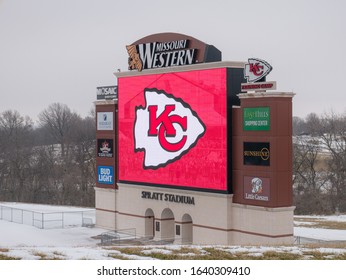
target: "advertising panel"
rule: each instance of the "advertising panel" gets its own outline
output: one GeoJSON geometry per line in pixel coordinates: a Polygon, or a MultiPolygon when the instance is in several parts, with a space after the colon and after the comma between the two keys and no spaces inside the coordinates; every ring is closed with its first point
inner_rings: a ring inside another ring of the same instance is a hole
{"type": "Polygon", "coordinates": [[[265,77],[272,71],[272,66],[267,62],[263,60],[256,58],[249,58],[248,60],[248,64],[245,65],[244,71],[244,75],[248,82],[254,82],[262,80],[265,77]]]}
{"type": "Polygon", "coordinates": [[[105,86],[101,87],[97,87],[97,100],[112,100],[117,99],[117,86],[105,86]]]}
{"type": "Polygon", "coordinates": [[[244,199],[250,200],[263,201],[270,201],[270,180],[269,178],[257,177],[244,176],[244,199]]]}
{"type": "Polygon", "coordinates": [[[153,42],[144,44],[134,45],[127,46],[127,50],[130,58],[129,61],[129,70],[137,69],[138,71],[142,71],[144,69],[167,67],[185,65],[190,65],[196,63],[196,56],[197,50],[193,48],[189,48],[189,40],[176,40],[178,41],[164,42],[153,42]]]}
{"type": "Polygon", "coordinates": [[[140,39],[133,43],[125,47],[129,55],[128,62],[128,70],[136,70],[140,71],[148,69],[153,69],[177,66],[189,65],[199,63],[221,61],[221,51],[216,48],[212,45],[209,45],[190,36],[177,33],[160,33],[156,34],[153,34],[140,39]]]}
{"type": "Polygon", "coordinates": [[[112,166],[98,166],[98,183],[102,184],[106,184],[110,185],[114,184],[114,171],[112,166]]]}
{"type": "Polygon", "coordinates": [[[204,189],[227,192],[227,117],[226,68],[216,69],[126,77],[118,78],[119,94],[118,104],[119,108],[119,142],[118,147],[120,156],[118,160],[119,172],[119,181],[143,184],[150,184],[168,187],[184,187],[204,190],[204,189]]]}
{"type": "Polygon", "coordinates": [[[244,108],[243,111],[243,127],[244,131],[269,131],[270,129],[270,108],[268,107],[256,107],[254,108],[244,108]]]}
{"type": "Polygon", "coordinates": [[[267,81],[269,82],[265,82],[247,83],[242,83],[241,86],[241,90],[242,92],[255,91],[261,91],[272,90],[276,90],[276,82],[274,81],[267,81]]]}
{"type": "Polygon", "coordinates": [[[113,112],[98,112],[97,115],[97,130],[113,130],[113,112]]]}
{"type": "Polygon", "coordinates": [[[97,153],[98,157],[112,158],[113,156],[113,139],[98,139],[97,142],[97,153]]]}
{"type": "Polygon", "coordinates": [[[244,165],[253,165],[266,166],[270,166],[270,143],[266,142],[244,142],[243,147],[243,153],[244,165]]]}

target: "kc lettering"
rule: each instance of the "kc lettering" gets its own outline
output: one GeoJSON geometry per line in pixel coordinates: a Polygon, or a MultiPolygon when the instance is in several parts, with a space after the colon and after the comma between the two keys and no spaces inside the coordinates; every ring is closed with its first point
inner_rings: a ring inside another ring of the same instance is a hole
{"type": "Polygon", "coordinates": [[[166,137],[175,137],[177,133],[175,128],[172,123],[178,124],[184,132],[187,130],[187,116],[183,117],[176,115],[168,115],[175,110],[175,104],[165,105],[165,110],[157,117],[158,106],[154,105],[148,106],[149,114],[149,129],[148,136],[154,137],[158,136],[159,142],[162,148],[170,152],[176,152],[183,148],[185,144],[187,139],[186,135],[183,136],[181,140],[175,143],[171,143],[166,140],[166,137]]]}
{"type": "Polygon", "coordinates": [[[256,76],[261,76],[263,73],[263,67],[264,69],[263,65],[261,65],[258,63],[251,63],[250,65],[250,69],[249,71],[253,73],[256,76]]]}
{"type": "Polygon", "coordinates": [[[192,109],[189,104],[185,103],[182,99],[177,99],[172,95],[161,90],[153,89],[146,89],[144,93],[146,103],[146,107],[136,107],[135,136],[135,152],[145,152],[143,167],[146,168],[156,169],[178,160],[192,148],[197,145],[198,140],[205,134],[205,126],[196,113],[192,109]]]}

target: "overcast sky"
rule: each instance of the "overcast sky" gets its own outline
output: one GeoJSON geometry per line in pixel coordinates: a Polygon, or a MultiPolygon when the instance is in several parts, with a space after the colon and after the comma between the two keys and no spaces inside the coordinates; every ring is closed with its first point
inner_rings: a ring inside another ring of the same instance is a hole
{"type": "Polygon", "coordinates": [[[277,81],[277,91],[296,92],[293,104],[293,115],[303,117],[312,112],[320,114],[327,112],[346,113],[346,103],[344,83],[346,71],[346,18],[344,14],[346,10],[346,1],[338,0],[315,1],[293,0],[288,1],[268,0],[177,0],[171,1],[153,0],[0,0],[0,113],[8,109],[16,110],[36,120],[39,113],[53,102],[64,103],[83,117],[87,115],[96,99],[96,87],[117,84],[114,73],[119,67],[122,71],[127,71],[127,61],[128,57],[125,46],[141,38],[154,33],[171,32],[182,33],[196,38],[221,50],[223,61],[246,61],[251,57],[261,58],[269,62],[274,68],[266,79],[277,81]]]}

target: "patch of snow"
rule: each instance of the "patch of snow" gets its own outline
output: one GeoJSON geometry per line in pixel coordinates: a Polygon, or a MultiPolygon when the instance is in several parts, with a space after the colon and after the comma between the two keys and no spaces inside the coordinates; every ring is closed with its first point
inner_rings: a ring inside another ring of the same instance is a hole
{"type": "Polygon", "coordinates": [[[331,221],[342,222],[346,222],[346,215],[332,215],[328,216],[318,215],[301,215],[297,216],[296,214],[295,218],[300,218],[315,219],[331,221]]]}
{"type": "Polygon", "coordinates": [[[157,253],[167,255],[172,254],[172,250],[163,249],[157,248],[152,249],[142,250],[142,254],[143,253],[147,255],[153,254],[157,253]]]}
{"type": "Polygon", "coordinates": [[[22,210],[26,210],[36,212],[48,213],[57,212],[78,212],[82,211],[95,210],[94,208],[79,207],[69,206],[49,205],[41,204],[27,203],[7,202],[0,202],[0,206],[2,206],[14,208],[22,210]]]}
{"type": "Polygon", "coordinates": [[[82,246],[95,245],[101,241],[91,238],[98,235],[106,231],[104,229],[79,227],[59,229],[41,229],[27,225],[19,224],[6,221],[0,220],[0,247],[6,245],[7,247],[20,246],[82,246]]]}
{"type": "Polygon", "coordinates": [[[298,221],[294,221],[294,225],[297,226],[311,225],[312,226],[316,224],[316,222],[308,222],[298,221]]]}
{"type": "MultiPolygon", "coordinates": [[[[127,254],[122,253],[115,248],[100,246],[100,239],[96,237],[108,230],[97,228],[74,227],[59,229],[41,229],[25,224],[19,224],[3,220],[0,220],[0,250],[0,254],[16,258],[28,260],[35,260],[43,258],[52,259],[81,260],[79,259],[96,260],[112,260],[121,258],[139,260],[151,260],[154,258],[127,254]]],[[[317,251],[327,254],[346,254],[346,249],[324,248],[306,248],[299,246],[210,246],[192,245],[188,246],[172,245],[163,245],[159,246],[145,246],[141,247],[144,254],[158,253],[165,254],[172,254],[172,251],[179,250],[183,247],[199,250],[200,254],[209,254],[205,249],[212,248],[223,250],[232,254],[239,253],[245,253],[254,256],[260,256],[269,251],[284,252],[303,255],[310,251],[317,251]]],[[[295,227],[294,232],[295,236],[330,241],[334,240],[339,241],[346,241],[346,230],[336,230],[315,228],[295,227]]],[[[0,205],[8,206],[33,211],[43,211],[47,212],[56,211],[84,211],[85,208],[74,207],[13,203],[7,203],[1,202],[0,205]]],[[[346,222],[346,215],[339,215],[337,216],[298,216],[300,217],[326,219],[324,220],[346,222]]],[[[181,254],[182,256],[191,256],[196,255],[193,253],[181,254]]],[[[310,257],[304,255],[307,259],[310,257]]]]}
{"type": "Polygon", "coordinates": [[[327,241],[346,241],[346,231],[344,230],[325,229],[319,228],[311,228],[299,227],[295,227],[294,230],[294,235],[297,236],[308,238],[310,238],[327,241]]]}
{"type": "Polygon", "coordinates": [[[317,248],[318,251],[322,253],[337,254],[344,254],[346,253],[346,249],[332,248],[317,248]]]}
{"type": "Polygon", "coordinates": [[[191,252],[187,253],[182,253],[178,255],[183,257],[187,256],[185,257],[191,257],[196,256],[196,254],[191,252]]]}
{"type": "Polygon", "coordinates": [[[263,253],[259,252],[260,253],[249,253],[248,256],[257,257],[263,257],[263,253]]]}

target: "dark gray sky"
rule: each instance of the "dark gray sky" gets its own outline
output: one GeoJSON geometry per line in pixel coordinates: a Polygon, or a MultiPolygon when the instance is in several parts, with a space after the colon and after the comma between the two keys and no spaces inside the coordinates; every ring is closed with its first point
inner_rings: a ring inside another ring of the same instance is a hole
{"type": "Polygon", "coordinates": [[[53,102],[65,103],[74,111],[86,117],[96,98],[96,86],[117,84],[113,73],[119,68],[123,71],[127,70],[127,54],[125,46],[147,35],[164,32],[173,32],[187,34],[216,47],[221,50],[224,61],[246,61],[250,56],[267,60],[274,68],[266,79],[277,81],[277,91],[292,91],[296,93],[293,110],[294,115],[303,117],[312,112],[320,114],[332,111],[344,114],[346,106],[345,89],[340,86],[344,80],[346,63],[346,18],[344,14],[346,10],[346,1],[338,0],[292,0],[288,1],[266,0],[177,0],[171,1],[154,0],[0,0],[0,112],[10,109],[15,110],[36,120],[39,113],[53,102]]]}

